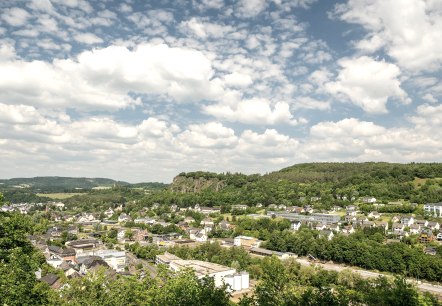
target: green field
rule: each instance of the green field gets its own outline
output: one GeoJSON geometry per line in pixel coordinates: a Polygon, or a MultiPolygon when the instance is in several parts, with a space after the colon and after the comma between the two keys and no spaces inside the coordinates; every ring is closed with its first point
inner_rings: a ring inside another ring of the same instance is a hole
{"type": "Polygon", "coordinates": [[[47,197],[53,199],[61,200],[66,199],[72,197],[76,195],[81,195],[85,193],[47,193],[49,194],[43,193],[38,193],[37,196],[43,197],[47,197]]]}

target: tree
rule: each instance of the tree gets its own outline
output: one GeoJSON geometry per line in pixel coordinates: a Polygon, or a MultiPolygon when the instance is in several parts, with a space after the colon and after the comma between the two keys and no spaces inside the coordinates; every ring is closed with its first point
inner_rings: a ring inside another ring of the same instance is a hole
{"type": "Polygon", "coordinates": [[[49,290],[48,286],[39,282],[36,278],[35,273],[44,261],[44,257],[35,250],[26,236],[28,233],[32,233],[32,224],[28,218],[16,213],[4,213],[0,212],[0,305],[46,305],[48,302],[49,290]]]}

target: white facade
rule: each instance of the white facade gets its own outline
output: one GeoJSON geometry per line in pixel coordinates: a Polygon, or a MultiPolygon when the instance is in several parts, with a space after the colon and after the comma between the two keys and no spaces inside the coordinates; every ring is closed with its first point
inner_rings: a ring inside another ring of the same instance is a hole
{"type": "Polygon", "coordinates": [[[438,217],[442,217],[442,202],[438,202],[440,203],[430,203],[424,204],[424,210],[425,212],[433,215],[438,217]]]}
{"type": "Polygon", "coordinates": [[[126,252],[124,251],[110,250],[99,250],[95,251],[84,252],[81,256],[91,256],[93,255],[101,257],[109,266],[117,272],[122,272],[124,271],[127,264],[126,256],[126,252]]]}

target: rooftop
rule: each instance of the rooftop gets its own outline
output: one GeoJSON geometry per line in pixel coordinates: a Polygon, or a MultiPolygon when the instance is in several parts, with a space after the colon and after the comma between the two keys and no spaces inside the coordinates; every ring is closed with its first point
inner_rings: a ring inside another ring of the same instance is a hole
{"type": "Polygon", "coordinates": [[[234,270],[232,268],[213,263],[203,261],[195,260],[175,260],[171,263],[171,267],[175,270],[180,270],[188,268],[192,269],[198,277],[217,273],[222,272],[234,270]]]}

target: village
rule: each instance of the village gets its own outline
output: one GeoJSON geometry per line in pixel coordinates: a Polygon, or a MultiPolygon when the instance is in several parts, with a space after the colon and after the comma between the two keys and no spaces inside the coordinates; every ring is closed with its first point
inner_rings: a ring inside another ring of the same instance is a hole
{"type": "MultiPolygon", "coordinates": [[[[331,240],[340,235],[350,236],[358,230],[374,228],[379,229],[386,235],[384,243],[403,242],[412,240],[421,245],[425,254],[436,255],[438,245],[442,243],[441,219],[442,213],[442,203],[427,203],[422,206],[423,215],[380,213],[376,211],[360,212],[359,205],[368,204],[381,208],[388,204],[378,203],[374,197],[365,197],[351,201],[346,207],[335,206],[328,212],[315,210],[314,205],[290,206],[272,204],[266,207],[258,205],[251,207],[247,205],[233,205],[230,212],[221,212],[221,207],[206,207],[198,205],[191,207],[166,206],[156,203],[137,212],[127,212],[123,204],[98,212],[85,212],[72,215],[61,201],[44,204],[30,204],[26,203],[1,206],[1,211],[18,211],[23,214],[33,214],[37,209],[43,210],[50,220],[44,234],[28,236],[33,245],[43,253],[47,263],[55,270],[41,277],[41,271],[39,277],[53,288],[57,289],[63,286],[62,278],[81,277],[98,269],[105,269],[109,278],[116,274],[125,275],[134,275],[140,272],[142,267],[147,269],[152,277],[156,276],[158,264],[166,265],[172,272],[188,268],[193,269],[199,278],[208,275],[214,277],[216,285],[228,284],[231,292],[248,292],[250,285],[250,279],[248,271],[240,271],[234,268],[199,260],[184,260],[166,251],[173,246],[187,246],[191,248],[206,243],[218,243],[225,248],[237,247],[246,250],[250,255],[259,257],[276,256],[282,260],[299,257],[293,252],[281,252],[263,248],[265,242],[257,237],[238,232],[238,221],[247,219],[256,220],[264,219],[281,220],[290,224],[289,230],[295,232],[304,227],[317,232],[319,238],[331,240]],[[147,260],[139,258],[130,251],[134,244],[138,246],[156,246],[160,251],[153,259],[147,260]]],[[[310,261],[317,260],[312,256],[308,256],[310,261]]],[[[389,205],[399,205],[395,202],[389,205]]]]}

